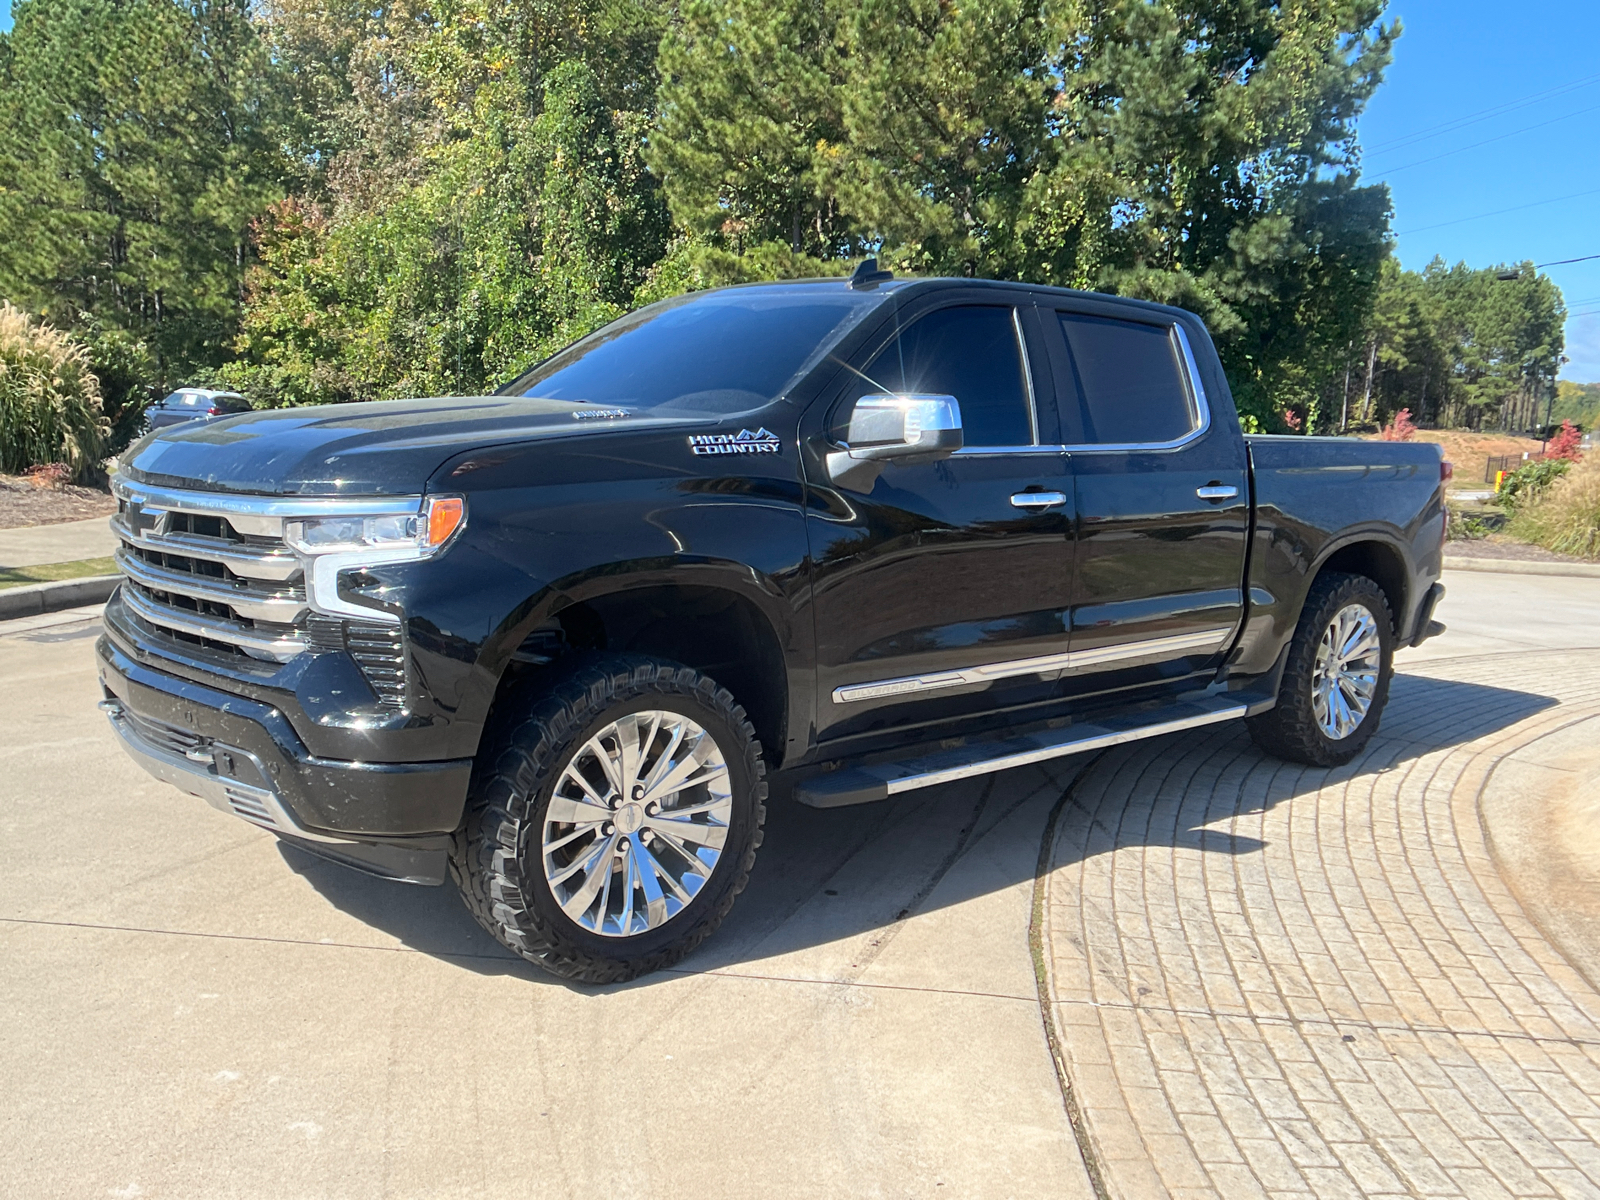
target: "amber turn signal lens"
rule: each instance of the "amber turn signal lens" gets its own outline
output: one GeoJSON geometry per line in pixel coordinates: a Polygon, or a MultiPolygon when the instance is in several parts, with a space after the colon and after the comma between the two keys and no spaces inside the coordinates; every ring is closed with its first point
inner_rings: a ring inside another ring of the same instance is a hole
{"type": "Polygon", "coordinates": [[[426,511],[427,534],[426,545],[431,548],[441,546],[464,521],[464,500],[459,497],[435,497],[427,500],[426,511]]]}

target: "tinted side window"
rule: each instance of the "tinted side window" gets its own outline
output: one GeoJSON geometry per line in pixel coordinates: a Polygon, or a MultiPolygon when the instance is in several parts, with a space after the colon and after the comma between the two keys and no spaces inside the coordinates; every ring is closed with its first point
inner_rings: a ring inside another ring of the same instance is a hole
{"type": "Polygon", "coordinates": [[[1064,406],[1077,411],[1063,414],[1070,425],[1075,414],[1081,422],[1081,432],[1069,435],[1070,440],[1084,444],[1129,444],[1169,442],[1183,437],[1195,427],[1195,419],[1180,370],[1178,355],[1170,330],[1161,326],[1069,313],[1058,314],[1069,351],[1071,373],[1062,390],[1064,406]]]}
{"type": "Polygon", "coordinates": [[[1011,307],[964,306],[938,310],[915,321],[873,359],[865,372],[871,382],[857,380],[856,396],[879,392],[954,395],[960,405],[966,446],[1001,446],[1031,445],[1034,441],[1030,401],[1011,307]]]}

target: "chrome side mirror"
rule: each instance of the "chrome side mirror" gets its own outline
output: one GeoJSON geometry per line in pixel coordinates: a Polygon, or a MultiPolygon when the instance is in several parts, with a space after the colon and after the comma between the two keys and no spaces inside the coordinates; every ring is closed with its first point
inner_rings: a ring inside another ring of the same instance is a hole
{"type": "Polygon", "coordinates": [[[964,445],[960,408],[956,397],[948,395],[894,395],[878,394],[865,396],[857,400],[851,414],[846,437],[848,446],[827,456],[829,472],[834,481],[855,490],[870,490],[885,461],[928,461],[949,456],[964,445]]]}

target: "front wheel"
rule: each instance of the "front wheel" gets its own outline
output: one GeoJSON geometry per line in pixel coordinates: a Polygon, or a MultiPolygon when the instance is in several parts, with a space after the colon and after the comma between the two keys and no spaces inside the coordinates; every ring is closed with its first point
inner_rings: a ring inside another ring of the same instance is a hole
{"type": "Polygon", "coordinates": [[[1383,590],[1372,580],[1363,576],[1330,572],[1318,577],[1308,596],[1288,654],[1275,708],[1246,722],[1255,743],[1273,756],[1317,766],[1332,766],[1351,761],[1376,732],[1389,689],[1394,643],[1393,619],[1383,590]]]}
{"type": "Polygon", "coordinates": [[[510,710],[487,737],[475,770],[466,824],[455,840],[451,869],[469,910],[496,939],[531,962],[566,978],[591,983],[619,982],[670,965],[685,956],[718,926],[749,879],[765,816],[765,771],[752,726],[729,692],[687,667],[643,657],[613,655],[591,661],[536,698],[510,699],[510,710]]]}

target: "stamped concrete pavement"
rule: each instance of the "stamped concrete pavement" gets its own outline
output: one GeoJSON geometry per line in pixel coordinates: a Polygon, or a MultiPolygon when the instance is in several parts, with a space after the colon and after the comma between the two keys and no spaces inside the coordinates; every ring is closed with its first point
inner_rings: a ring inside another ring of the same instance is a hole
{"type": "MultiPolygon", "coordinates": [[[[1600,770],[1600,582],[1452,573],[1442,617],[1455,633],[1402,658],[1379,735],[1353,764],[1326,771],[1265,759],[1237,729],[1221,727],[1170,740],[1156,756],[1129,746],[1085,763],[1054,814],[1036,936],[1045,958],[1054,1041],[1097,1183],[1106,1196],[1600,1196],[1600,944],[1576,928],[1558,945],[1517,898],[1549,889],[1550,835],[1529,851],[1514,805],[1529,793],[1560,802],[1556,784],[1515,779],[1515,769],[1566,772],[1567,840],[1581,832],[1594,842],[1595,796],[1582,797],[1600,770]],[[1521,857],[1491,852],[1495,829],[1521,857]]],[[[1568,865],[1563,885],[1592,896],[1600,879],[1600,854],[1568,865]]]]}

